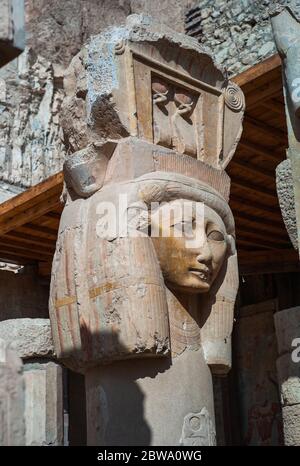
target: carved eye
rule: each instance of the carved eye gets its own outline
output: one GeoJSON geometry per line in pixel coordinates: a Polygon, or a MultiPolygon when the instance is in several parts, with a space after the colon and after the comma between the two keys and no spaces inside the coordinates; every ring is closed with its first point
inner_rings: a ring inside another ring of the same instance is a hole
{"type": "Polygon", "coordinates": [[[212,230],[207,234],[207,238],[210,240],[222,242],[220,241],[224,241],[224,234],[220,231],[216,230],[212,230]]]}

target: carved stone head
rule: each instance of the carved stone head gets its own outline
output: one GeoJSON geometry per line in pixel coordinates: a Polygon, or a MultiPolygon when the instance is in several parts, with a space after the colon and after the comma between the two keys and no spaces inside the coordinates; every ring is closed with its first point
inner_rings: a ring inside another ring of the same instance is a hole
{"type": "Polygon", "coordinates": [[[199,308],[199,314],[208,313],[202,324],[203,335],[202,342],[208,365],[216,362],[212,340],[226,347],[227,355],[216,364],[228,366],[233,307],[237,286],[236,264],[234,250],[234,223],[228,204],[230,181],[224,170],[232,156],[240,136],[244,105],[243,94],[214,63],[211,56],[192,38],[174,33],[168,27],[154,23],[150,17],[132,15],[123,26],[110,28],[102,34],[93,37],[73,60],[65,77],[66,96],[61,120],[68,154],[64,166],[67,200],[62,216],[52,270],[50,301],[50,314],[56,353],[70,367],[81,370],[87,367],[133,357],[164,357],[170,354],[169,314],[167,294],[177,290],[205,301],[199,308]],[[126,195],[129,205],[134,203],[146,218],[146,230],[131,222],[137,236],[125,237],[117,233],[108,237],[98,237],[99,203],[110,203],[117,208],[121,195],[126,195]],[[189,218],[175,214],[167,221],[160,221],[178,204],[186,207],[189,218]],[[184,230],[184,236],[177,236],[178,228],[186,223],[191,230],[184,230]],[[153,236],[153,230],[158,230],[159,236],[153,236]],[[150,205],[158,203],[153,212],[150,205]]]}

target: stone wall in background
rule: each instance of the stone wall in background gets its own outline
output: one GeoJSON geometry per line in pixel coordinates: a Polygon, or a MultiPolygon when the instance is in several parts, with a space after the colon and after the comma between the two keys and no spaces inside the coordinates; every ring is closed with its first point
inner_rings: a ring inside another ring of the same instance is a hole
{"type": "Polygon", "coordinates": [[[186,31],[188,34],[198,38],[199,42],[210,49],[216,61],[227,68],[230,76],[238,74],[253,65],[277,53],[274,42],[268,12],[268,8],[272,0],[202,0],[197,2],[196,6],[190,9],[186,16],[186,31]]]}
{"type": "Polygon", "coordinates": [[[60,170],[62,166],[63,154],[63,146],[61,142],[61,132],[59,124],[59,111],[63,96],[61,70],[53,64],[41,56],[37,56],[32,49],[27,49],[21,56],[1,69],[0,76],[0,201],[4,201],[12,195],[17,193],[21,190],[37,183],[60,170]]]}
{"type": "Polygon", "coordinates": [[[63,2],[58,0],[25,0],[26,51],[16,60],[3,67],[0,71],[0,203],[61,170],[64,154],[59,123],[59,115],[63,94],[63,72],[73,57],[91,35],[99,33],[108,26],[123,23],[129,14],[143,12],[151,15],[163,23],[172,24],[173,29],[184,33],[184,20],[186,11],[198,2],[194,0],[67,0],[63,2]]]}

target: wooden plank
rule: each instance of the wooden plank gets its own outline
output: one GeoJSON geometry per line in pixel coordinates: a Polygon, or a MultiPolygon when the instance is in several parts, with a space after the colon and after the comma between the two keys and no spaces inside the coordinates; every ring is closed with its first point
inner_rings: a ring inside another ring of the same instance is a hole
{"type": "Polygon", "coordinates": [[[27,204],[25,210],[16,215],[13,207],[4,218],[0,214],[0,236],[16,228],[34,220],[38,218],[48,212],[58,204],[58,199],[57,194],[45,200],[40,204],[31,206],[27,210],[27,204]]]}
{"type": "Polygon", "coordinates": [[[277,204],[278,200],[277,195],[275,189],[274,191],[253,183],[247,180],[242,180],[241,178],[237,179],[232,177],[231,182],[231,186],[237,187],[240,190],[246,190],[252,192],[269,199],[273,201],[275,200],[277,204]]]}
{"type": "Polygon", "coordinates": [[[259,88],[254,89],[246,95],[246,112],[250,111],[262,102],[268,100],[266,99],[275,98],[282,93],[282,82],[281,78],[274,81],[270,81],[259,88]]]}
{"type": "MultiPolygon", "coordinates": [[[[42,182],[17,195],[1,204],[0,205],[0,216],[1,222],[7,215],[10,216],[11,212],[14,211],[14,214],[25,209],[33,206],[42,202],[57,193],[58,194],[62,190],[63,184],[63,174],[64,173],[60,172],[54,175],[42,182]]],[[[59,195],[57,199],[57,204],[59,204],[59,195]]]]}
{"type": "Polygon", "coordinates": [[[34,254],[37,253],[41,254],[45,256],[49,256],[52,257],[54,253],[55,249],[55,245],[51,247],[47,247],[46,245],[43,247],[33,244],[30,248],[27,243],[22,243],[14,241],[16,240],[11,240],[9,239],[4,236],[0,238],[0,248],[3,249],[3,247],[10,247],[14,248],[16,252],[24,251],[29,253],[33,252],[34,254]]]}
{"type": "Polygon", "coordinates": [[[287,235],[283,222],[279,220],[269,219],[264,216],[260,217],[254,216],[249,214],[245,214],[245,213],[241,211],[235,213],[234,218],[236,223],[260,225],[262,229],[263,228],[267,227],[267,230],[271,231],[276,232],[279,234],[284,233],[287,235]]]}
{"type": "Polygon", "coordinates": [[[281,67],[281,60],[278,54],[276,54],[263,61],[249,68],[243,72],[230,79],[238,85],[242,87],[251,82],[256,80],[267,73],[273,70],[281,67]]]}
{"type": "Polygon", "coordinates": [[[268,100],[261,102],[258,104],[269,110],[273,112],[278,115],[286,117],[285,116],[285,109],[284,105],[280,102],[279,102],[274,99],[268,99],[268,100]]]}
{"type": "Polygon", "coordinates": [[[16,256],[13,254],[11,254],[6,251],[2,251],[1,253],[0,251],[0,261],[7,262],[20,265],[34,264],[37,261],[33,259],[23,258],[25,257],[16,256]]]}
{"type": "Polygon", "coordinates": [[[56,241],[57,235],[57,230],[42,226],[33,224],[32,223],[28,223],[24,225],[13,230],[14,232],[18,232],[27,234],[31,237],[43,238],[48,239],[54,241],[56,241]]]}
{"type": "MultiPolygon", "coordinates": [[[[269,159],[277,164],[283,160],[285,156],[284,150],[281,149],[280,152],[275,150],[274,151],[269,148],[264,146],[260,144],[253,143],[243,138],[240,142],[238,148],[241,147],[252,152],[256,155],[264,157],[269,159]]],[[[238,150],[236,154],[234,157],[238,156],[238,150]]]]}
{"type": "Polygon", "coordinates": [[[20,250],[14,247],[9,246],[5,245],[0,245],[0,257],[8,257],[8,254],[11,258],[13,257],[21,263],[22,259],[30,259],[33,261],[41,261],[39,260],[49,261],[49,254],[41,254],[41,253],[28,250],[20,250]]]}
{"type": "Polygon", "coordinates": [[[240,246],[246,245],[245,246],[249,247],[249,246],[255,249],[260,249],[258,248],[265,249],[270,249],[274,250],[274,248],[267,244],[268,245],[264,245],[259,242],[259,244],[254,240],[242,238],[238,237],[236,240],[238,252],[238,256],[239,256],[240,250],[240,246]]]}
{"type": "Polygon", "coordinates": [[[231,195],[229,203],[233,210],[235,210],[238,212],[243,211],[245,206],[245,208],[250,207],[262,212],[263,213],[269,215],[267,216],[272,216],[272,218],[277,217],[277,220],[281,220],[281,216],[280,211],[278,207],[271,206],[267,204],[263,204],[255,200],[255,204],[253,206],[253,201],[246,198],[241,197],[235,193],[231,193],[231,195]]]}
{"type": "Polygon", "coordinates": [[[271,138],[275,140],[279,143],[287,146],[287,134],[279,129],[273,127],[269,125],[263,121],[253,118],[248,115],[246,115],[244,121],[245,123],[250,125],[256,128],[256,130],[257,130],[271,138]]]}
{"type": "Polygon", "coordinates": [[[273,245],[274,248],[283,248],[287,245],[291,246],[290,240],[284,236],[284,237],[277,235],[275,239],[274,235],[266,235],[265,231],[261,229],[252,228],[248,228],[238,225],[236,231],[237,237],[245,239],[255,239],[259,244],[262,240],[262,245],[264,244],[273,245]]]}
{"type": "Polygon", "coordinates": [[[239,271],[241,275],[245,275],[273,273],[300,272],[300,264],[298,254],[294,249],[275,249],[277,250],[263,251],[258,250],[250,251],[239,251],[238,255],[239,271]]]}
{"type": "Polygon", "coordinates": [[[236,159],[235,160],[234,156],[230,163],[230,167],[235,167],[238,169],[240,168],[248,172],[251,178],[257,176],[263,177],[264,178],[268,181],[272,181],[275,185],[275,172],[273,173],[260,167],[260,166],[249,163],[242,160],[236,159]]]}
{"type": "Polygon", "coordinates": [[[5,240],[13,241],[17,244],[27,244],[29,248],[30,247],[41,246],[47,249],[51,249],[51,250],[55,249],[55,247],[56,241],[51,240],[43,238],[26,235],[25,233],[21,233],[14,230],[12,231],[14,232],[8,233],[0,237],[0,240],[5,240]]]}

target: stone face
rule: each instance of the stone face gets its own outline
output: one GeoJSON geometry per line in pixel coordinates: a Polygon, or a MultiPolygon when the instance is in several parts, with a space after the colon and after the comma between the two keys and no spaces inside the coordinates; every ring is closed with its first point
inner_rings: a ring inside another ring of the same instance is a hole
{"type": "Polygon", "coordinates": [[[0,338],[0,417],[1,421],[0,438],[0,446],[20,446],[25,445],[24,402],[24,386],[23,367],[21,359],[17,356],[16,352],[10,349],[6,342],[0,338]]]}
{"type": "Polygon", "coordinates": [[[25,390],[25,412],[26,434],[26,445],[30,446],[52,446],[63,445],[63,399],[62,370],[61,366],[52,361],[47,362],[38,362],[26,363],[24,366],[25,390]]]}
{"type": "Polygon", "coordinates": [[[0,337],[8,343],[11,349],[15,350],[19,357],[26,359],[26,358],[39,357],[52,356],[54,352],[53,347],[50,323],[49,319],[13,319],[0,322],[0,337]]]}

